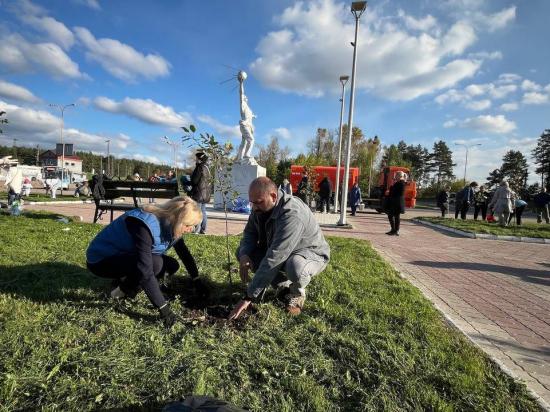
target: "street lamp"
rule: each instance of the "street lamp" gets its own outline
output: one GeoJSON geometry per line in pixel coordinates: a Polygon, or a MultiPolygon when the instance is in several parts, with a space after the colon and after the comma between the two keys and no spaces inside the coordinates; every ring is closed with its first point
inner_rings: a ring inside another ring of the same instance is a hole
{"type": "Polygon", "coordinates": [[[111,176],[111,170],[110,153],[110,139],[104,141],[107,143],[107,174],[110,178],[111,176]]]}
{"type": "Polygon", "coordinates": [[[163,136],[163,140],[169,145],[172,147],[173,154],[174,168],[175,176],[177,180],[177,152],[180,145],[181,144],[176,141],[174,141],[170,140],[167,136],[163,136]]]}
{"type": "Polygon", "coordinates": [[[357,54],[358,28],[360,18],[366,9],[367,5],[367,1],[357,1],[352,3],[351,8],[351,12],[355,18],[355,36],[352,45],[354,49],[353,54],[352,73],[351,77],[350,98],[348,124],[347,154],[342,194],[342,204],[340,218],[338,225],[346,225],[346,217],[347,201],[348,187],[351,152],[351,145],[353,125],[353,120],[354,98],[356,66],[357,54]]]}
{"type": "Polygon", "coordinates": [[[340,76],[340,81],[342,85],[342,91],[340,100],[341,104],[340,122],[339,131],[338,157],[337,163],[336,186],[334,200],[334,213],[338,212],[339,192],[340,179],[341,157],[342,138],[343,126],[344,98],[345,98],[345,86],[348,80],[349,80],[349,76],[340,76]]]}
{"type": "Polygon", "coordinates": [[[465,159],[464,174],[464,185],[466,185],[466,175],[467,171],[468,155],[469,149],[476,146],[481,146],[481,143],[473,144],[469,145],[460,143],[455,143],[455,145],[460,146],[464,146],[466,149],[465,159]]]}
{"type": "Polygon", "coordinates": [[[63,139],[64,117],[64,112],[66,108],[70,107],[74,107],[77,106],[73,103],[65,105],[53,104],[48,105],[51,107],[54,107],[59,109],[61,113],[61,121],[62,119],[60,133],[61,138],[62,150],[62,157],[61,178],[61,195],[63,195],[64,173],[64,168],[65,164],[64,160],[65,148],[63,139]]]}

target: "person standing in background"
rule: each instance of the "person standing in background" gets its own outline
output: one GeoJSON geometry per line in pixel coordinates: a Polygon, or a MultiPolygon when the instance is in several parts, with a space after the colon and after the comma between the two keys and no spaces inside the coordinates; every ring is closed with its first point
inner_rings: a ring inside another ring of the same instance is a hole
{"type": "Polygon", "coordinates": [[[401,171],[396,172],[395,183],[390,188],[388,197],[386,203],[386,212],[392,229],[385,234],[396,236],[399,236],[400,224],[400,214],[405,213],[405,201],[404,197],[405,187],[405,174],[401,171]]]}
{"type": "Polygon", "coordinates": [[[207,225],[207,221],[206,204],[210,201],[211,191],[210,172],[207,165],[208,157],[205,153],[199,151],[196,155],[196,166],[191,176],[191,180],[192,188],[190,197],[198,203],[202,213],[202,222],[195,229],[195,233],[204,234],[206,233],[207,225]]]}

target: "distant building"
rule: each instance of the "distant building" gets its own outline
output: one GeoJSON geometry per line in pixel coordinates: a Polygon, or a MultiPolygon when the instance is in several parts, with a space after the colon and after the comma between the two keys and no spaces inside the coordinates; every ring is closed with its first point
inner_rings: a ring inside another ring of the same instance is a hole
{"type": "MultiPolygon", "coordinates": [[[[47,150],[41,154],[39,158],[40,162],[40,166],[47,166],[62,167],[62,158],[61,154],[58,154],[52,150],[47,150]]],[[[64,169],[74,173],[82,173],[82,159],[77,156],[73,155],[66,155],[64,158],[65,163],[64,165],[64,169]]]]}

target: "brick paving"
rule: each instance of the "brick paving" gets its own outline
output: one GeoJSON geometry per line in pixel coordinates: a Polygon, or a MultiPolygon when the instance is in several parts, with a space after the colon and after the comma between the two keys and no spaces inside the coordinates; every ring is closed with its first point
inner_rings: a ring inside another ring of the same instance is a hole
{"type": "MultiPolygon", "coordinates": [[[[550,402],[550,245],[463,238],[415,224],[408,220],[402,221],[401,237],[385,236],[390,227],[385,216],[366,211],[348,219],[354,229],[342,229],[334,227],[323,227],[323,231],[328,235],[356,238],[369,240],[378,252],[388,260],[403,276],[420,290],[449,320],[510,374],[523,381],[547,409],[550,402]]],[[[47,210],[71,216],[82,216],[85,221],[92,222],[94,205],[27,205],[26,210],[47,210]]],[[[225,223],[216,212],[210,211],[208,234],[224,234],[225,223]]],[[[232,219],[229,223],[230,234],[241,233],[247,216],[231,215],[232,219]]],[[[332,223],[335,215],[318,215],[320,223],[332,223]]],[[[405,216],[410,217],[434,212],[416,211],[405,216]]],[[[107,217],[102,223],[108,223],[107,217]]]]}

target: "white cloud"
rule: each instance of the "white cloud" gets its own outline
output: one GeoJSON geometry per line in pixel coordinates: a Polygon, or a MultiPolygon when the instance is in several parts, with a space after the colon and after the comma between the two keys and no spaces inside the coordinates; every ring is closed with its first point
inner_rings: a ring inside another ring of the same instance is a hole
{"type": "Polygon", "coordinates": [[[80,4],[95,10],[101,10],[101,7],[98,0],[73,0],[74,3],[80,4]]]}
{"type": "MultiPolygon", "coordinates": [[[[6,135],[0,135],[0,140],[7,142],[15,137],[21,142],[27,146],[34,146],[38,144],[43,148],[54,148],[56,143],[59,142],[61,122],[60,118],[46,111],[32,109],[16,105],[10,104],[0,100],[0,110],[6,111],[9,122],[5,127],[6,135]]],[[[107,138],[111,140],[111,147],[115,149],[123,149],[129,146],[131,139],[127,136],[123,134],[107,135],[101,135],[89,133],[67,126],[64,130],[65,143],[74,143],[76,150],[83,150],[96,152],[99,147],[104,147],[104,142],[107,138]]],[[[65,122],[67,125],[67,116],[65,116],[65,122]]]]}
{"type": "MultiPolygon", "coordinates": [[[[461,80],[473,76],[482,64],[482,60],[461,58],[454,60],[476,41],[474,29],[466,23],[458,22],[446,30],[435,30],[433,34],[411,32],[407,29],[384,23],[376,7],[369,10],[361,20],[358,46],[357,87],[374,92],[378,96],[395,100],[411,100],[421,95],[452,86],[461,80]]],[[[279,30],[270,32],[261,39],[256,48],[258,56],[250,65],[251,72],[266,86],[280,91],[318,97],[329,91],[338,91],[338,76],[348,72],[352,57],[352,48],[348,46],[354,32],[354,26],[346,4],[340,3],[336,4],[334,0],[318,0],[309,2],[298,2],[287,8],[275,21],[281,26],[279,30]]],[[[432,25],[430,19],[422,24],[432,25]]],[[[406,19],[404,11],[401,16],[406,19]]]]}
{"type": "Polygon", "coordinates": [[[484,0],[448,0],[438,2],[439,7],[445,10],[449,15],[457,20],[461,20],[466,22],[474,27],[479,31],[485,31],[492,32],[504,28],[514,21],[516,16],[516,7],[512,6],[493,13],[484,12],[489,3],[484,0]]]}
{"type": "Polygon", "coordinates": [[[497,81],[498,84],[506,84],[519,82],[520,81],[522,77],[516,74],[512,73],[504,73],[500,75],[497,81]]]}
{"type": "Polygon", "coordinates": [[[398,12],[398,16],[403,19],[406,27],[412,30],[427,31],[433,28],[437,25],[437,20],[433,16],[429,15],[421,19],[417,19],[411,16],[407,15],[401,8],[398,12]]]}
{"type": "Polygon", "coordinates": [[[455,89],[451,89],[446,92],[436,97],[435,100],[438,104],[442,105],[446,103],[450,103],[463,102],[468,100],[469,96],[462,92],[455,89]]]}
{"type": "Polygon", "coordinates": [[[220,136],[217,137],[224,137],[241,138],[240,129],[238,125],[226,125],[220,122],[211,116],[205,115],[198,116],[198,120],[204,123],[213,128],[215,132],[220,136]]]}
{"type": "Polygon", "coordinates": [[[548,95],[536,92],[529,92],[524,94],[522,101],[523,104],[530,105],[538,105],[547,103],[549,101],[549,97],[548,95]]]}
{"type": "Polygon", "coordinates": [[[190,114],[185,112],[176,113],[172,107],[162,105],[150,99],[135,99],[126,97],[123,101],[117,102],[106,97],[98,97],[93,100],[94,107],[107,112],[126,115],[132,118],[137,119],[146,123],[171,127],[178,128],[192,123],[192,119],[190,114]]]}
{"type": "Polygon", "coordinates": [[[30,43],[22,37],[16,34],[11,34],[0,38],[0,71],[15,73],[31,72],[39,69],[43,70],[55,78],[67,77],[72,78],[85,78],[88,77],[80,72],[78,64],[70,59],[70,58],[57,44],[51,43],[30,43]]]}
{"type": "Polygon", "coordinates": [[[537,92],[541,90],[542,88],[540,85],[530,80],[526,79],[522,82],[521,86],[522,90],[527,91],[537,92]]]}
{"type": "Polygon", "coordinates": [[[29,0],[15,0],[7,5],[6,9],[11,12],[22,22],[31,28],[39,32],[46,34],[46,38],[59,45],[66,50],[70,48],[74,43],[74,35],[63,23],[47,15],[47,11],[42,7],[36,5],[29,0]]]}
{"type": "Polygon", "coordinates": [[[506,134],[516,129],[516,125],[514,122],[507,119],[502,115],[493,116],[491,115],[481,115],[476,117],[466,119],[461,121],[455,120],[449,121],[444,123],[444,127],[458,127],[471,129],[480,132],[496,134],[506,134]]]}
{"type": "Polygon", "coordinates": [[[169,75],[171,64],[158,54],[149,54],[145,55],[126,44],[114,39],[106,38],[96,39],[88,29],[81,27],[75,27],[74,30],[77,37],[87,50],[86,55],[88,58],[98,63],[107,71],[112,75],[127,82],[133,82],[142,77],[148,79],[153,79],[169,75]]]}
{"type": "Polygon", "coordinates": [[[503,58],[503,54],[499,51],[489,52],[482,51],[484,52],[469,53],[468,58],[473,59],[494,60],[499,60],[503,58]]]}
{"type": "Polygon", "coordinates": [[[491,101],[487,99],[483,99],[485,100],[474,101],[468,102],[470,103],[465,104],[465,107],[472,110],[479,111],[487,109],[492,106],[491,105],[491,101]]]}
{"type": "Polygon", "coordinates": [[[500,108],[501,110],[509,112],[518,110],[518,104],[514,102],[510,103],[506,103],[501,105],[500,108]]]}
{"type": "Polygon", "coordinates": [[[289,129],[288,129],[284,127],[278,127],[280,128],[275,128],[271,134],[283,140],[289,140],[292,138],[292,134],[289,129]]]}
{"type": "Polygon", "coordinates": [[[0,79],[0,97],[21,101],[33,103],[38,102],[40,99],[33,94],[32,92],[25,88],[12,83],[5,82],[0,79]]]}
{"type": "Polygon", "coordinates": [[[516,14],[516,6],[512,6],[508,8],[496,13],[484,16],[483,20],[486,27],[489,32],[492,32],[499,29],[503,28],[508,25],[511,21],[515,20],[516,14]]]}

